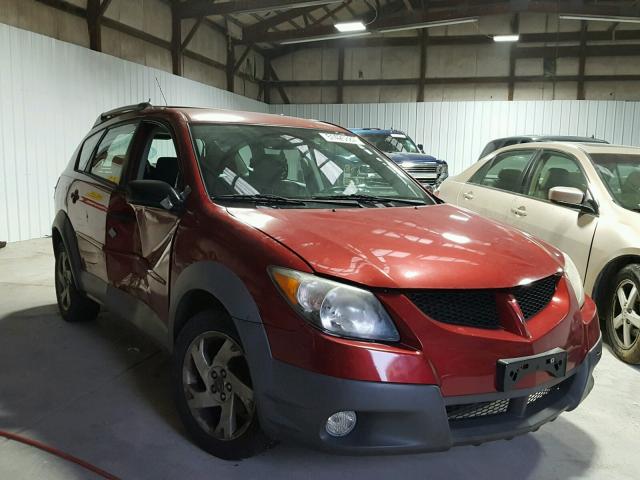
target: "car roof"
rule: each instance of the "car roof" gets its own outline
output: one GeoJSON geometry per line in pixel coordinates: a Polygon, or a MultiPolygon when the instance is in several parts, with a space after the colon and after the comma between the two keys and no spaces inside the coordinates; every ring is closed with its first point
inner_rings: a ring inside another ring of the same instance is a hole
{"type": "Polygon", "coordinates": [[[504,137],[492,140],[491,142],[520,141],[536,142],[553,141],[569,142],[594,143],[608,144],[607,140],[600,139],[593,137],[574,136],[552,135],[515,135],[517,136],[504,137]]]}
{"type": "Polygon", "coordinates": [[[352,132],[358,134],[372,134],[387,135],[392,133],[396,133],[406,135],[405,133],[399,130],[393,129],[383,129],[371,127],[367,127],[365,128],[354,128],[348,129],[352,132]]]}
{"type": "Polygon", "coordinates": [[[552,142],[532,142],[524,144],[516,144],[503,147],[495,152],[503,152],[520,149],[545,148],[553,148],[563,150],[569,152],[579,150],[591,154],[605,153],[614,154],[640,154],[640,147],[624,145],[617,145],[605,143],[591,143],[554,141],[552,142]]]}
{"type": "Polygon", "coordinates": [[[128,107],[122,107],[103,113],[96,123],[95,127],[110,120],[132,114],[137,117],[143,117],[157,113],[170,113],[182,115],[188,122],[201,123],[239,124],[279,126],[286,127],[317,129],[327,131],[346,131],[342,127],[329,123],[317,120],[256,112],[211,108],[186,107],[182,106],[154,106],[147,104],[140,104],[128,107]]]}

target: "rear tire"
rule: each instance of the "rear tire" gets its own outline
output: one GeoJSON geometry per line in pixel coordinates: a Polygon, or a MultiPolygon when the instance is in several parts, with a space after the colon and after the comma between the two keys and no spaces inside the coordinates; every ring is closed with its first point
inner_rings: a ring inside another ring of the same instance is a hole
{"type": "Polygon", "coordinates": [[[97,303],[90,299],[76,288],[75,284],[69,256],[63,245],[59,244],[55,252],[55,288],[58,307],[61,315],[66,322],[76,322],[87,321],[95,319],[99,313],[100,307],[97,303]]]}
{"type": "Polygon", "coordinates": [[[189,435],[200,448],[217,457],[228,460],[236,460],[249,457],[261,452],[269,446],[270,441],[259,426],[254,395],[248,364],[238,335],[219,311],[211,309],[198,313],[188,321],[178,336],[173,357],[175,394],[178,412],[189,435]]]}
{"type": "Polygon", "coordinates": [[[630,264],[618,272],[606,297],[604,315],[606,336],[609,344],[616,355],[626,363],[635,364],[640,364],[640,264],[630,264]]]}

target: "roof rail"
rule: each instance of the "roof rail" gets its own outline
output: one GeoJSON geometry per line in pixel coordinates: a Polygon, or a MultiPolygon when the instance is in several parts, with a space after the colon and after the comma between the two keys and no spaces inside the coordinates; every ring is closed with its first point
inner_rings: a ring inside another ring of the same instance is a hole
{"type": "Polygon", "coordinates": [[[141,111],[152,106],[150,102],[144,102],[136,104],[120,107],[110,110],[101,114],[97,119],[93,127],[95,127],[104,122],[110,119],[123,114],[133,112],[141,111]]]}

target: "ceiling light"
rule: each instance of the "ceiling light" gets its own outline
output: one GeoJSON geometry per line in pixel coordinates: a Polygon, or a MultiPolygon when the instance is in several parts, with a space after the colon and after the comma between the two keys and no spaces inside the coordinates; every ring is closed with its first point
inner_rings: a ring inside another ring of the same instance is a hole
{"type": "Polygon", "coordinates": [[[335,24],[335,28],[340,32],[360,32],[366,30],[366,26],[360,21],[355,21],[353,22],[343,22],[335,24]]]}
{"type": "Polygon", "coordinates": [[[633,23],[640,23],[640,17],[633,17],[611,16],[593,16],[589,15],[569,14],[559,14],[559,19],[570,20],[600,21],[612,22],[633,23]]]}
{"type": "Polygon", "coordinates": [[[369,35],[372,33],[370,32],[359,32],[361,33],[342,34],[338,34],[324,35],[312,37],[294,39],[286,40],[279,42],[282,45],[287,45],[305,43],[318,41],[329,40],[334,40],[338,39],[359,37],[369,35]]]}
{"type": "Polygon", "coordinates": [[[509,35],[494,35],[492,39],[496,42],[517,42],[519,39],[519,34],[513,34],[509,35]]]}
{"type": "Polygon", "coordinates": [[[427,28],[462,24],[469,23],[473,23],[478,22],[478,17],[465,17],[467,18],[462,18],[446,20],[432,21],[394,27],[386,27],[376,30],[381,33],[386,33],[427,28]]]}

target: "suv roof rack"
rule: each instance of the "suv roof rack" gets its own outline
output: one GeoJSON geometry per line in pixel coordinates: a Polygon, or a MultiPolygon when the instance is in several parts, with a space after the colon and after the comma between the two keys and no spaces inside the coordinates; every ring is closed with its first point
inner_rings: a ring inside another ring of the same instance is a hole
{"type": "Polygon", "coordinates": [[[110,119],[123,114],[133,112],[141,111],[152,106],[150,102],[144,102],[140,103],[116,108],[102,113],[97,119],[93,127],[95,127],[104,122],[110,119]]]}

